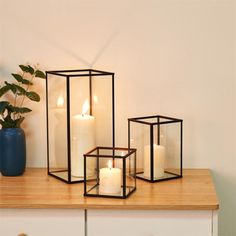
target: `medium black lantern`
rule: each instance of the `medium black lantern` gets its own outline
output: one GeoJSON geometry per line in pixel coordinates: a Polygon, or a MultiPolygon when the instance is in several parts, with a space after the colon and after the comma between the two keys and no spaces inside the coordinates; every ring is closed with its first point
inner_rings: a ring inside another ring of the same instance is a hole
{"type": "MultiPolygon", "coordinates": [[[[47,78],[46,83],[47,117],[47,133],[48,151],[47,156],[48,174],[68,183],[84,182],[84,162],[83,154],[99,145],[114,146],[115,141],[114,114],[114,73],[90,69],[84,69],[82,70],[74,70],[46,71],[47,78]]],[[[95,172],[95,163],[91,162],[88,171],[92,177],[95,172]]]]}
{"type": "Polygon", "coordinates": [[[84,161],[85,183],[84,184],[84,196],[99,197],[122,198],[126,198],[132,193],[136,190],[136,149],[120,148],[101,147],[97,147],[84,155],[85,160],[84,161]],[[90,171],[90,167],[91,163],[96,163],[96,169],[95,174],[93,179],[91,179],[90,171]]]}
{"type": "Polygon", "coordinates": [[[152,116],[132,118],[128,119],[128,148],[137,148],[137,178],[152,182],[162,181],[165,180],[182,177],[182,127],[183,121],[180,119],[157,115],[156,116],[152,116]]]}

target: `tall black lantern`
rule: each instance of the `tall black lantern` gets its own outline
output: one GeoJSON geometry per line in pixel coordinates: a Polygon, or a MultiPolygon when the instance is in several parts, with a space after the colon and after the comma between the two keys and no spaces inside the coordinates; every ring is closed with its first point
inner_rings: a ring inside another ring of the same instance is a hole
{"type": "Polygon", "coordinates": [[[157,115],[155,116],[140,117],[132,118],[128,119],[128,147],[137,148],[137,166],[136,177],[150,182],[154,182],[166,180],[176,178],[182,177],[182,132],[183,120],[164,116],[157,115]]]}
{"type": "MultiPolygon", "coordinates": [[[[68,183],[84,182],[84,160],[83,155],[97,146],[110,146],[114,147],[115,141],[114,114],[114,73],[90,69],[85,69],[81,70],[72,70],[46,71],[46,77],[47,123],[47,156],[48,174],[68,183]]],[[[89,165],[87,176],[92,179],[95,176],[96,164],[93,160],[89,165]]]]}

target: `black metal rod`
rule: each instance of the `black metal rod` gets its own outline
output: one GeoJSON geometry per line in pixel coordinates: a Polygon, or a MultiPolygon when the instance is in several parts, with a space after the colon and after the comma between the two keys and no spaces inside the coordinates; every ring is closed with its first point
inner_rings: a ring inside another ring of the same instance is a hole
{"type": "Polygon", "coordinates": [[[131,118],[129,118],[129,120],[134,122],[148,125],[152,125],[152,123],[150,122],[142,121],[131,118]]]}
{"type": "Polygon", "coordinates": [[[160,145],[160,123],[159,125],[160,121],[160,119],[158,116],[157,121],[158,124],[157,127],[158,130],[157,131],[157,144],[160,145]]]}
{"type": "Polygon", "coordinates": [[[87,163],[87,159],[85,154],[84,157],[84,194],[86,194],[87,190],[87,176],[86,178],[87,172],[86,167],[87,163]]]}
{"type": "Polygon", "coordinates": [[[133,122],[144,124],[149,125],[159,125],[163,124],[176,123],[181,122],[181,120],[176,120],[168,121],[164,121],[157,123],[159,122],[150,122],[142,121],[131,118],[129,120],[133,122]]]}
{"type": "Polygon", "coordinates": [[[70,78],[68,75],[66,78],[66,82],[67,92],[66,90],[67,96],[67,142],[68,156],[67,154],[68,160],[68,180],[70,184],[71,182],[71,133],[70,111],[70,99],[71,101],[70,92],[70,78]]]}
{"type": "Polygon", "coordinates": [[[47,72],[49,73],[53,73],[68,72],[81,72],[88,71],[88,72],[92,70],[90,69],[73,69],[71,70],[52,70],[47,72]]]}
{"type": "Polygon", "coordinates": [[[127,159],[123,158],[123,197],[127,196],[126,195],[126,160],[127,159]]]}
{"type": "Polygon", "coordinates": [[[90,109],[90,113],[91,117],[93,113],[93,104],[92,89],[92,80],[91,71],[89,71],[89,99],[90,109]]]}
{"type": "MultiPolygon", "coordinates": [[[[61,71],[47,71],[49,75],[50,74],[51,74],[64,77],[66,78],[67,76],[72,77],[82,77],[89,76],[89,70],[88,73],[84,74],[67,74],[65,73],[74,72],[72,71],[63,71],[65,72],[61,71]]],[[[114,74],[115,73],[106,72],[108,73],[102,73],[92,74],[92,76],[110,76],[114,74]]]]}
{"type": "Polygon", "coordinates": [[[153,182],[154,178],[154,159],[153,144],[153,125],[151,125],[150,128],[150,167],[151,179],[153,182]]]}
{"type": "MultiPolygon", "coordinates": [[[[71,77],[82,77],[86,76],[86,77],[90,75],[88,74],[78,74],[80,75],[76,74],[72,74],[70,75],[69,76],[71,77]]],[[[102,74],[92,74],[92,76],[110,76],[115,74],[112,73],[106,73],[102,74]]],[[[64,75],[64,76],[68,76],[68,75],[65,74],[64,75]]]]}
{"type": "Polygon", "coordinates": [[[100,182],[100,168],[99,155],[99,149],[97,149],[97,156],[98,154],[97,159],[97,183],[99,186],[100,182]]]}
{"type": "Polygon", "coordinates": [[[175,121],[182,121],[182,119],[170,117],[159,115],[153,115],[151,116],[137,117],[133,118],[129,118],[130,120],[145,119],[155,118],[159,117],[160,118],[167,119],[175,121]]]}
{"type": "Polygon", "coordinates": [[[113,121],[112,128],[113,138],[112,143],[113,141],[112,145],[114,149],[115,147],[115,87],[114,74],[112,74],[112,123],[113,121]]]}
{"type": "Polygon", "coordinates": [[[109,74],[107,73],[112,74],[112,73],[115,74],[112,72],[108,72],[94,69],[91,69],[92,72],[98,72],[102,74],[109,74]]]}
{"type": "Polygon", "coordinates": [[[48,74],[46,71],[46,119],[47,135],[47,170],[48,174],[50,173],[50,169],[49,154],[49,113],[48,108],[49,110],[48,105],[49,101],[48,100],[48,74]]]}
{"type": "MultiPolygon", "coordinates": [[[[69,183],[68,180],[63,179],[65,178],[60,177],[55,174],[52,174],[55,172],[51,172],[47,175],[53,176],[53,177],[66,183],[69,183]]],[[[72,182],[69,184],[81,183],[85,181],[83,180],[76,180],[72,182]]]]}
{"type": "Polygon", "coordinates": [[[167,177],[160,179],[150,180],[143,177],[137,175],[137,179],[140,179],[150,183],[152,183],[164,181],[172,179],[177,179],[182,177],[179,175],[168,177],[167,177]]]}
{"type": "Polygon", "coordinates": [[[115,158],[114,160],[115,154],[115,148],[114,150],[115,146],[115,98],[114,83],[114,73],[112,76],[112,140],[113,154],[113,158],[112,165],[114,169],[115,165],[115,158]]]}
{"type": "Polygon", "coordinates": [[[136,157],[137,153],[135,151],[134,156],[135,154],[134,159],[134,171],[135,185],[135,190],[136,188],[137,180],[136,176],[137,166],[137,155],[136,157]]]}
{"type": "Polygon", "coordinates": [[[128,148],[129,150],[131,146],[130,141],[131,143],[130,138],[130,120],[128,120],[128,148]]]}
{"type": "Polygon", "coordinates": [[[182,171],[183,167],[183,156],[182,158],[183,152],[183,123],[181,120],[180,129],[180,170],[181,168],[180,174],[182,178],[183,174],[183,169],[182,171]]]}

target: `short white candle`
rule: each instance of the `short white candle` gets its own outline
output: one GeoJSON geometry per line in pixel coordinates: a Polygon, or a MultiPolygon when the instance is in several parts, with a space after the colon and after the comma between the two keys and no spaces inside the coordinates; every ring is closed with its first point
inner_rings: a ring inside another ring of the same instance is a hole
{"type": "MultiPolygon", "coordinates": [[[[94,148],[95,144],[95,128],[94,117],[84,113],[86,113],[89,107],[88,101],[86,101],[83,106],[82,113],[83,114],[76,115],[72,117],[72,151],[71,166],[71,170],[72,176],[79,177],[84,177],[84,159],[83,154],[84,154],[94,148]]],[[[88,163],[87,175],[90,176],[94,175],[95,163],[88,163]]]]}
{"type": "MultiPolygon", "coordinates": [[[[153,144],[153,156],[154,164],[153,168],[154,172],[154,178],[160,178],[164,176],[165,158],[165,147],[161,145],[159,145],[153,144]]],[[[151,174],[150,165],[150,145],[146,145],[144,149],[144,176],[148,178],[150,178],[151,174]]]]}
{"type": "Polygon", "coordinates": [[[100,171],[100,191],[101,193],[110,194],[120,194],[121,192],[121,169],[119,168],[112,168],[112,162],[110,159],[108,163],[108,168],[101,168],[100,171]]]}

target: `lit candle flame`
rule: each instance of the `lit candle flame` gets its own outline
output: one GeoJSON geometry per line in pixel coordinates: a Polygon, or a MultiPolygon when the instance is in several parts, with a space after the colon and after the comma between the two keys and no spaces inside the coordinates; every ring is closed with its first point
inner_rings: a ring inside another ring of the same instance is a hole
{"type": "Polygon", "coordinates": [[[82,115],[84,115],[88,112],[89,108],[89,102],[90,101],[86,100],[83,105],[82,108],[82,115]]]}
{"type": "Polygon", "coordinates": [[[57,102],[57,106],[58,108],[62,108],[64,105],[64,100],[63,96],[59,96],[61,97],[58,97],[57,102]]]}
{"type": "Polygon", "coordinates": [[[112,161],[110,159],[108,162],[108,168],[111,169],[112,167],[112,161]]]}
{"type": "Polygon", "coordinates": [[[93,97],[93,101],[96,103],[98,103],[98,98],[95,94],[93,97]]]}

